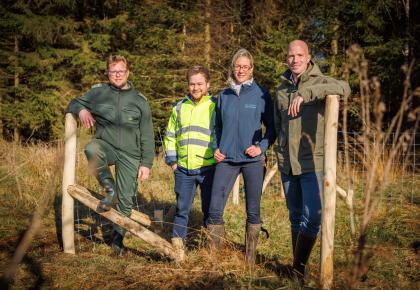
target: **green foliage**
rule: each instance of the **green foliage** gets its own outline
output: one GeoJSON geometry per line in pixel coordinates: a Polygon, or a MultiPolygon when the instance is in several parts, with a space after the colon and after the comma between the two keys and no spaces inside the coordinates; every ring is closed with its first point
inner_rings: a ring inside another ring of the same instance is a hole
{"type": "MultiPolygon", "coordinates": [[[[418,4],[411,5],[411,21],[406,30],[406,19],[402,2],[393,0],[375,1],[297,1],[232,1],[212,0],[209,8],[206,1],[130,1],[57,0],[13,1],[5,0],[0,4],[0,29],[2,33],[2,41],[0,45],[1,123],[3,136],[11,140],[13,131],[22,135],[23,139],[31,138],[45,140],[55,139],[61,135],[62,121],[61,116],[69,100],[83,93],[96,83],[106,81],[105,70],[105,59],[110,53],[124,54],[131,63],[131,81],[150,100],[156,129],[164,130],[172,105],[187,93],[185,74],[188,67],[197,64],[209,65],[211,70],[211,90],[215,95],[224,87],[230,58],[238,47],[245,47],[253,53],[255,60],[255,76],[258,82],[274,93],[286,68],[285,61],[288,42],[296,38],[302,38],[310,43],[313,57],[326,72],[335,64],[334,76],[339,77],[346,59],[345,49],[353,43],[359,43],[364,49],[366,57],[369,61],[369,71],[380,78],[386,102],[391,111],[399,101],[404,77],[399,67],[407,60],[402,53],[405,44],[409,41],[412,52],[418,51],[417,22],[413,20],[418,10],[418,4]],[[206,56],[206,27],[210,27],[210,53],[206,56]],[[332,54],[331,45],[333,40],[337,41],[338,47],[337,54],[332,54]],[[210,12],[210,18],[206,18],[206,11],[210,12]]],[[[351,122],[357,124],[357,103],[350,103],[353,113],[351,122]]],[[[356,94],[358,89],[357,79],[349,79],[356,94]]],[[[414,80],[418,79],[419,65],[415,65],[414,80]]]]}

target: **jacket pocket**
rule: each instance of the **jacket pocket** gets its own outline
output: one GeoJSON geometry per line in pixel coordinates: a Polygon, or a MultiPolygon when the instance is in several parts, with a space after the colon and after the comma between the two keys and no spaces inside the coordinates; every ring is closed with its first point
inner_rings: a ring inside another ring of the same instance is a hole
{"type": "Polygon", "coordinates": [[[136,108],[130,108],[126,107],[122,109],[122,122],[125,124],[136,126],[140,125],[139,124],[140,118],[140,111],[135,109],[136,108]]]}
{"type": "Polygon", "coordinates": [[[114,123],[115,121],[115,107],[111,105],[107,104],[97,104],[93,110],[93,113],[100,118],[106,120],[111,123],[114,123]]]}

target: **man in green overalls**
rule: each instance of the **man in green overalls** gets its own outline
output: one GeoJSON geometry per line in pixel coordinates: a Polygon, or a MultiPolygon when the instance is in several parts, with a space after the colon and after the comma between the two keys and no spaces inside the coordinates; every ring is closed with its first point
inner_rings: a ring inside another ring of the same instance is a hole
{"type": "MultiPolygon", "coordinates": [[[[128,81],[129,73],[128,63],[123,56],[111,55],[108,60],[107,71],[109,82],[95,85],[83,96],[73,99],[68,106],[68,111],[78,116],[83,127],[90,128],[96,125],[96,135],[85,148],[85,154],[96,177],[106,193],[106,197],[100,202],[99,209],[105,211],[110,210],[115,196],[119,199],[115,210],[126,216],[130,216],[133,204],[133,198],[137,192],[137,179],[144,181],[148,179],[153,162],[154,154],[154,137],[151,112],[147,99],[133,87],[132,83],[128,81]],[[114,179],[109,169],[109,165],[115,165],[116,178],[114,179]]],[[[114,225],[112,242],[115,253],[120,254],[122,250],[122,243],[125,232],[121,227],[114,225]]]]}

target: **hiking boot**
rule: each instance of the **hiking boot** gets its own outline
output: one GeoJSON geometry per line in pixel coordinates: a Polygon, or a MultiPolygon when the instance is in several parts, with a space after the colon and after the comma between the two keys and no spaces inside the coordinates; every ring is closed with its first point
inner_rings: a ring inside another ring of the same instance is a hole
{"type": "Polygon", "coordinates": [[[178,263],[179,263],[185,260],[185,248],[183,239],[180,237],[173,237],[171,240],[173,248],[175,252],[175,262],[178,263]]]}

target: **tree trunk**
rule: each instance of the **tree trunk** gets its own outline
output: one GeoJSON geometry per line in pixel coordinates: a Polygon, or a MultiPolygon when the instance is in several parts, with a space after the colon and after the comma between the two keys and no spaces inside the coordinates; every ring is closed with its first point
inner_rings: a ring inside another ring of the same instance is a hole
{"type": "MultiPolygon", "coordinates": [[[[18,61],[19,43],[17,36],[15,36],[14,39],[14,47],[15,61],[14,66],[15,64],[14,83],[14,88],[17,89],[19,85],[20,81],[18,70],[18,65],[19,65],[18,61]]],[[[20,142],[20,133],[18,120],[16,117],[13,122],[14,127],[13,132],[13,140],[16,144],[20,142]]],[[[15,100],[14,102],[16,108],[18,105],[18,101],[15,95],[15,100]]]]}
{"type": "Polygon", "coordinates": [[[210,29],[211,13],[211,0],[206,0],[206,9],[205,16],[206,20],[205,29],[205,60],[207,68],[210,70],[211,58],[210,54],[211,50],[211,33],[210,29]]]}
{"type": "Polygon", "coordinates": [[[183,27],[183,36],[181,44],[181,52],[184,53],[185,47],[185,43],[187,38],[187,34],[186,25],[184,22],[183,27]]]}
{"type": "MultiPolygon", "coordinates": [[[[336,57],[338,53],[338,32],[339,26],[338,24],[335,24],[333,28],[333,38],[331,41],[331,57],[330,74],[331,76],[335,76],[337,73],[336,61],[336,57]]],[[[337,19],[336,22],[337,23],[337,19]]]]}

